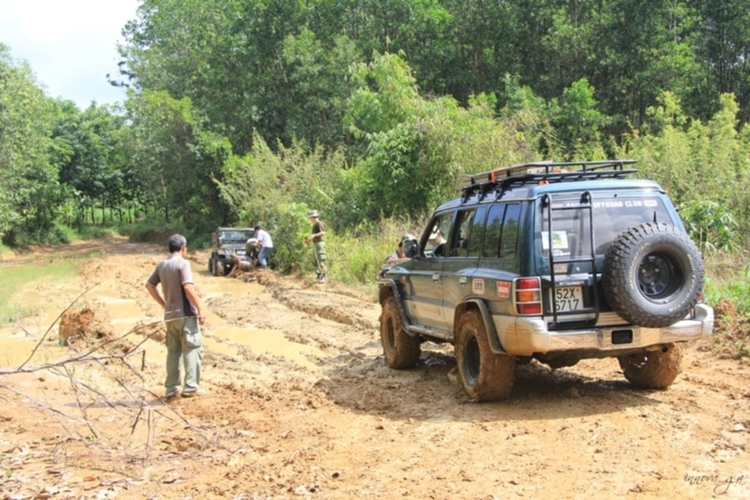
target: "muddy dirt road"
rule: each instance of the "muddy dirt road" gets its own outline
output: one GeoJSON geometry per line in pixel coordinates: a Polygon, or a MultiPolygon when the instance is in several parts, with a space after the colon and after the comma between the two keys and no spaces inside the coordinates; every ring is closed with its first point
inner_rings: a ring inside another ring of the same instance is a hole
{"type": "Polygon", "coordinates": [[[448,375],[454,364],[451,346],[426,344],[417,369],[393,372],[384,365],[377,327],[380,306],[373,299],[335,284],[311,285],[302,279],[259,273],[246,280],[210,277],[204,253],[191,254],[197,291],[210,313],[206,326],[203,383],[207,396],[162,402],[165,354],[159,308],[144,291],[145,280],[165,252],[159,247],[111,239],[74,244],[50,253],[86,259],[81,275],[66,283],[31,282],[19,293],[39,314],[0,330],[0,499],[117,498],[347,499],[352,498],[487,499],[524,498],[750,498],[750,367],[733,360],[718,360],[695,344],[687,348],[682,373],[669,391],[634,391],[624,379],[615,360],[590,361],[555,371],[534,362],[517,368],[517,380],[509,400],[490,404],[472,404],[448,375]],[[77,351],[57,346],[57,325],[39,342],[56,317],[90,286],[73,309],[92,311],[77,351]],[[39,343],[27,368],[77,354],[89,360],[28,373],[8,373],[24,362],[39,343]],[[114,340],[103,349],[86,350],[105,339],[114,340]],[[138,331],[116,340],[139,325],[138,331]]]}

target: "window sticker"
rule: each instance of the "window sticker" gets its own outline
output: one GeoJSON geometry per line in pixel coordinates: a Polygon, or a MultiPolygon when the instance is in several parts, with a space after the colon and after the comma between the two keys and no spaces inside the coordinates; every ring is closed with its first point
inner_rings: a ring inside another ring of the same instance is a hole
{"type": "MultiPolygon", "coordinates": [[[[552,249],[569,249],[567,236],[565,231],[552,231],[552,249]]],[[[542,250],[549,250],[549,231],[541,231],[542,241],[542,250]]]]}
{"type": "Polygon", "coordinates": [[[484,294],[485,288],[485,284],[484,279],[473,279],[472,284],[472,289],[473,293],[478,294],[484,294]]]}
{"type": "Polygon", "coordinates": [[[506,299],[510,297],[511,283],[507,282],[498,281],[496,285],[497,287],[497,294],[499,298],[506,299]]]}

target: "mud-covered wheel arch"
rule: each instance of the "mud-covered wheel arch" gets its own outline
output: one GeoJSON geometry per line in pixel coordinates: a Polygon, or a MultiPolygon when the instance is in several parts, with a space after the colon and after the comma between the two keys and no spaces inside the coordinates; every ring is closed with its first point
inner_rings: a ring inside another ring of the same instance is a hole
{"type": "Polygon", "coordinates": [[[663,223],[645,223],[626,230],[613,241],[605,256],[603,272],[603,284],[605,296],[613,309],[624,319],[636,325],[656,328],[670,325],[683,318],[691,311],[698,301],[703,288],[704,270],[700,252],[688,235],[674,226],[663,223]]]}
{"type": "Polygon", "coordinates": [[[672,343],[661,346],[658,350],[642,352],[617,358],[627,380],[635,386],[640,388],[661,389],[669,387],[674,381],[681,371],[682,351],[680,346],[672,343]]]}
{"type": "Polygon", "coordinates": [[[484,323],[478,310],[471,310],[462,315],[457,324],[454,350],[457,363],[460,381],[466,393],[473,399],[477,401],[493,401],[506,398],[511,391],[514,379],[515,357],[495,353],[491,350],[484,323]]]}
{"type": "Polygon", "coordinates": [[[399,309],[395,297],[389,296],[383,301],[380,322],[381,339],[385,359],[388,366],[395,369],[405,369],[414,367],[418,362],[421,352],[419,338],[411,337],[404,329],[399,309]]]}

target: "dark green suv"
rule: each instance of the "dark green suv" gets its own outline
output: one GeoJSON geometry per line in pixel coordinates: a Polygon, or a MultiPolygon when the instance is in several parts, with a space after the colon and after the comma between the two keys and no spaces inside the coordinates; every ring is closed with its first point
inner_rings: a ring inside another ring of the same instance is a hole
{"type": "Polygon", "coordinates": [[[381,337],[387,365],[400,370],[417,365],[423,340],[453,343],[460,381],[468,395],[478,401],[502,399],[510,393],[516,363],[536,359],[553,367],[571,366],[585,358],[617,357],[627,379],[636,387],[667,388],[680,372],[681,343],[706,337],[713,329],[713,309],[701,303],[704,271],[700,252],[685,231],[684,226],[665,191],[655,181],[630,179],[632,160],[563,163],[555,162],[527,163],[463,177],[461,196],[437,208],[409,260],[398,263],[379,279],[381,337]]]}

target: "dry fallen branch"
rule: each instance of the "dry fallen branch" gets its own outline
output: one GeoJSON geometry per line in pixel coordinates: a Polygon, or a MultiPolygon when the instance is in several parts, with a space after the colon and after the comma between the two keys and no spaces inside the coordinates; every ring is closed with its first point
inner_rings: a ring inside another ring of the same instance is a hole
{"type": "MultiPolygon", "coordinates": [[[[28,363],[66,312],[71,309],[80,298],[96,286],[96,284],[83,292],[67,307],[61,312],[37,342],[28,358],[18,368],[0,369],[0,377],[41,372],[46,371],[68,380],[75,398],[75,404],[82,415],[76,416],[63,411],[55,406],[23,392],[7,384],[0,383],[0,388],[24,397],[30,401],[40,410],[50,411],[69,435],[74,435],[89,447],[92,435],[95,442],[103,444],[105,436],[97,427],[89,414],[89,409],[104,407],[112,409],[129,417],[130,434],[134,435],[139,423],[143,421],[146,427],[143,461],[149,459],[156,433],[155,414],[173,422],[180,422],[184,428],[189,428],[207,443],[210,441],[197,427],[193,425],[173,407],[167,406],[167,412],[153,406],[153,402],[162,405],[166,402],[158,395],[141,385],[132,385],[122,375],[118,375],[111,367],[119,365],[143,383],[146,381],[142,371],[145,367],[145,350],[140,349],[149,338],[145,336],[133,347],[128,348],[127,352],[118,353],[106,352],[107,347],[121,341],[143,329],[150,328],[162,322],[158,321],[134,327],[123,335],[107,339],[88,349],[79,351],[71,342],[72,338],[67,341],[68,346],[75,354],[67,358],[34,366],[28,363]],[[127,395],[127,401],[112,400],[112,395],[75,376],[75,367],[79,365],[95,366],[110,380],[114,381],[127,395]],[[84,424],[91,435],[86,437],[68,423],[84,424]],[[141,354],[140,371],[128,362],[128,358],[141,354]],[[150,402],[148,396],[153,398],[150,402]]],[[[31,335],[24,329],[27,336],[31,335]]]]}

